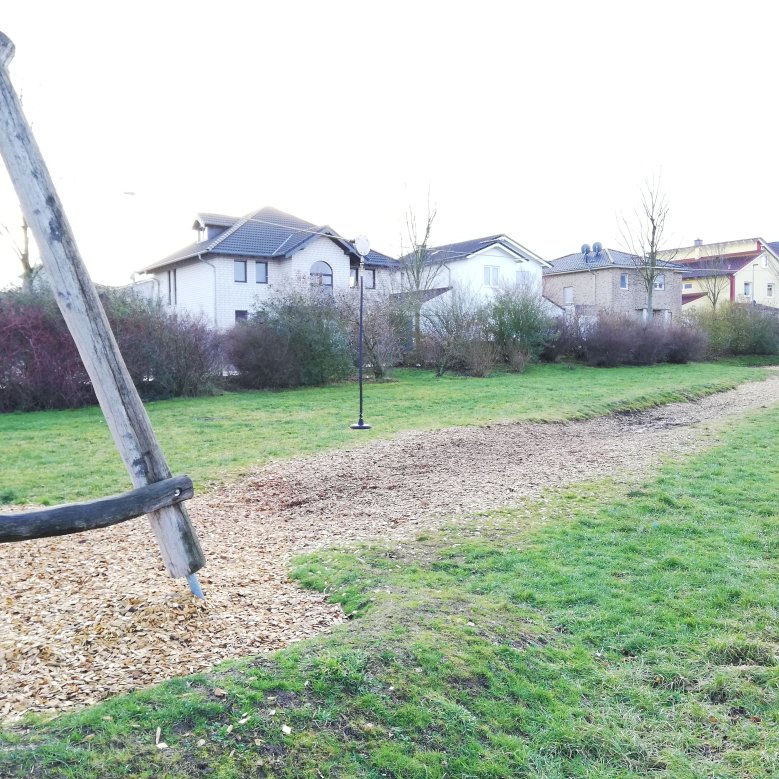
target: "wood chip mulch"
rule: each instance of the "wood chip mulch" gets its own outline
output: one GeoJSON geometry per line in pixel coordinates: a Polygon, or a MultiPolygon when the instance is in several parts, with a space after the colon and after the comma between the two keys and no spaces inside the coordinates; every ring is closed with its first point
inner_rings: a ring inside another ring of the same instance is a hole
{"type": "Polygon", "coordinates": [[[515,505],[550,488],[610,476],[627,482],[643,477],[666,457],[677,457],[716,440],[717,431],[699,423],[779,403],[779,373],[764,382],[747,384],[693,403],[670,405],[640,414],[618,415],[572,424],[504,424],[401,434],[390,440],[370,442],[358,448],[271,464],[188,502],[208,564],[199,574],[207,602],[193,599],[182,580],[171,580],[163,569],[149,525],[142,518],[115,527],[72,536],[0,545],[0,722],[11,723],[28,711],[59,713],[173,677],[208,669],[219,661],[275,650],[329,629],[344,620],[344,614],[321,594],[302,590],[287,579],[289,557],[321,546],[337,546],[375,537],[405,539],[430,526],[492,508],[515,505]]]}

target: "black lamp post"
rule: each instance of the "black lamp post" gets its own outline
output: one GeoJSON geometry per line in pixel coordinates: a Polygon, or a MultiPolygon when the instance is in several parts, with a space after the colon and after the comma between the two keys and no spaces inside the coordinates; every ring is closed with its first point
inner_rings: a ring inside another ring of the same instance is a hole
{"type": "Polygon", "coordinates": [[[367,239],[363,236],[359,236],[354,243],[356,249],[359,254],[361,259],[359,267],[359,285],[360,289],[359,312],[358,351],[358,372],[359,394],[359,417],[357,423],[350,425],[350,429],[361,430],[371,429],[371,425],[364,422],[363,417],[363,321],[364,299],[363,284],[364,258],[367,254],[369,250],[369,244],[367,239]]]}

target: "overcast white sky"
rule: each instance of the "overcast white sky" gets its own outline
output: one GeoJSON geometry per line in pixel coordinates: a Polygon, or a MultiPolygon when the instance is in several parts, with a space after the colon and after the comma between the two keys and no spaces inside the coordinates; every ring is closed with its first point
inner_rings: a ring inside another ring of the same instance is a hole
{"type": "MultiPolygon", "coordinates": [[[[17,45],[10,70],[93,278],[102,283],[126,283],[130,273],[194,240],[190,226],[199,210],[239,215],[269,204],[318,224],[327,223],[348,237],[366,233],[375,249],[397,253],[407,206],[423,212],[428,186],[438,209],[433,241],[444,243],[503,232],[549,260],[595,241],[620,249],[617,215],[632,213],[643,181],[659,174],[670,205],[669,246],[758,236],[779,241],[777,190],[779,161],[776,118],[777,51],[774,42],[779,12],[776,2],[522,2],[469,1],[311,2],[136,0],[132,3],[2,0],[0,27],[17,45]]],[[[11,183],[0,169],[0,223],[16,226],[19,218],[11,183]]],[[[12,253],[0,242],[0,288],[19,272],[12,253]]]]}

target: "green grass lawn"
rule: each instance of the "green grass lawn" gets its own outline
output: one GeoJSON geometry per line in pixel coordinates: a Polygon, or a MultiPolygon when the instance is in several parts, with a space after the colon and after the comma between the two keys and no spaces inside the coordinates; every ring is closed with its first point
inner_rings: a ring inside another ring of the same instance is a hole
{"type": "Polygon", "coordinates": [[[661,777],[665,779],[768,779],[779,775],[779,415],[777,407],[745,419],[720,436],[722,444],[688,461],[665,468],[654,480],[626,494],[613,484],[599,483],[554,493],[520,508],[494,512],[402,545],[372,545],[299,559],[294,574],[304,585],[326,590],[354,618],[331,634],[297,645],[270,658],[225,664],[211,673],[179,680],[46,723],[32,720],[21,727],[0,732],[0,776],[77,777],[268,777],[442,779],[530,777],[540,779],[661,777]],[[169,749],[155,748],[156,728],[169,749]]]}
{"type": "MultiPolygon", "coordinates": [[[[151,420],[173,472],[190,474],[199,490],[214,481],[235,477],[255,464],[355,444],[401,431],[522,420],[571,420],[698,397],[764,376],[763,369],[735,362],[600,369],[561,365],[535,365],[522,375],[502,373],[487,379],[452,377],[437,379],[428,371],[398,370],[396,382],[367,385],[365,395],[366,421],[374,426],[371,431],[351,431],[348,426],[357,419],[357,388],[355,384],[277,392],[230,393],[214,397],[164,401],[147,404],[151,420]]],[[[98,407],[79,410],[0,415],[0,437],[3,442],[3,465],[0,474],[0,502],[50,504],[104,496],[131,488],[98,407]]]]}

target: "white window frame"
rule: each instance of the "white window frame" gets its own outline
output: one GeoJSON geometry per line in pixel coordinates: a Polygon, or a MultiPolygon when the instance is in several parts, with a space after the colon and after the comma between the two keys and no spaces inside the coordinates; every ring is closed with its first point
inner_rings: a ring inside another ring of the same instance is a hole
{"type": "Polygon", "coordinates": [[[255,261],[255,280],[257,284],[268,284],[268,263],[263,261],[255,261]],[[264,279],[261,279],[260,274],[260,268],[264,269],[264,279]]]}
{"type": "Polygon", "coordinates": [[[500,280],[500,267],[496,266],[484,265],[484,286],[495,288],[499,286],[500,280]]]}
{"type": "Polygon", "coordinates": [[[235,310],[235,323],[243,322],[248,321],[249,315],[248,310],[235,310]]]}
{"type": "Polygon", "coordinates": [[[619,285],[621,290],[629,290],[629,277],[628,273],[620,273],[620,283],[619,285]]]}
{"type": "Polygon", "coordinates": [[[571,285],[567,287],[563,287],[563,305],[572,305],[574,302],[574,289],[571,285]]]}
{"type": "Polygon", "coordinates": [[[683,291],[689,291],[693,289],[693,285],[692,282],[684,282],[683,287],[683,291]]]}
{"type": "Polygon", "coordinates": [[[656,290],[661,290],[659,291],[665,290],[665,274],[660,274],[653,280],[653,289],[656,290]]]}
{"type": "Polygon", "coordinates": [[[743,291],[744,297],[752,299],[753,290],[751,281],[745,281],[744,284],[743,291]]]}
{"type": "Polygon", "coordinates": [[[774,283],[768,283],[767,286],[767,297],[772,298],[774,297],[774,293],[775,287],[774,283]]]}
{"type": "Polygon", "coordinates": [[[375,269],[364,269],[363,282],[364,288],[369,289],[376,289],[376,275],[375,269]]]}

